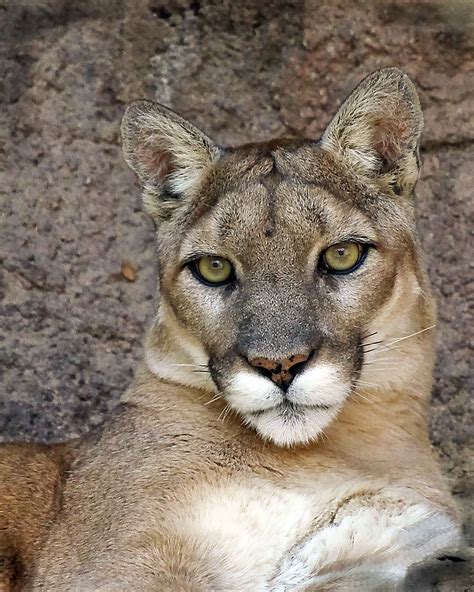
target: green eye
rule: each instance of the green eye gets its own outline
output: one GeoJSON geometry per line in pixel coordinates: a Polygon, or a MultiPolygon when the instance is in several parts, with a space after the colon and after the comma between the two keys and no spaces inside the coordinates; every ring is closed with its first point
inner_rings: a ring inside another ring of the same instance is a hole
{"type": "Polygon", "coordinates": [[[362,261],[365,252],[361,243],[349,242],[343,242],[333,245],[324,251],[322,255],[322,259],[323,267],[329,272],[336,273],[348,273],[355,270],[362,261]]]}
{"type": "Polygon", "coordinates": [[[204,256],[192,262],[192,268],[196,277],[202,282],[208,285],[215,286],[223,285],[229,283],[235,279],[234,269],[231,263],[226,259],[215,256],[204,256]]]}

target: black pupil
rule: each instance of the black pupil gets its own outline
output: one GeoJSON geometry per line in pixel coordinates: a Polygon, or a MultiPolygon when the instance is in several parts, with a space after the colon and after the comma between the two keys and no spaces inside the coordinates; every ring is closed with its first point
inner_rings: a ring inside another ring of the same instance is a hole
{"type": "Polygon", "coordinates": [[[345,255],[345,248],[343,247],[341,247],[337,249],[337,252],[340,257],[344,257],[345,255]]]}
{"type": "Polygon", "coordinates": [[[213,260],[212,260],[211,264],[214,269],[218,269],[222,267],[222,263],[219,260],[215,259],[213,260]]]}

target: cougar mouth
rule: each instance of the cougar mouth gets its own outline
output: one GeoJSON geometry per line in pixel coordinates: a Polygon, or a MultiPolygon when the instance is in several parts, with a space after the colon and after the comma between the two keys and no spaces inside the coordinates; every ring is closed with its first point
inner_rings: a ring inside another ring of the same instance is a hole
{"type": "Polygon", "coordinates": [[[305,405],[285,402],[264,410],[260,410],[243,414],[244,419],[248,425],[252,426],[264,440],[270,441],[279,446],[288,447],[307,444],[318,439],[327,425],[333,421],[340,409],[340,405],[312,404],[305,405]]]}
{"type": "Polygon", "coordinates": [[[267,408],[249,412],[249,414],[257,417],[269,412],[274,411],[279,411],[291,415],[304,414],[305,411],[313,410],[317,410],[328,411],[336,405],[322,404],[300,404],[292,402],[287,400],[283,400],[280,404],[267,408]]]}

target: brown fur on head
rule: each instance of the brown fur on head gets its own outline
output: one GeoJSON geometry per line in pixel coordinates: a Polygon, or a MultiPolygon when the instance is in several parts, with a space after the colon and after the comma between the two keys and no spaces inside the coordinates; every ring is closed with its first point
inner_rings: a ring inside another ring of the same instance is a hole
{"type": "Polygon", "coordinates": [[[216,146],[208,137],[166,107],[147,101],[134,102],[126,111],[122,127],[125,158],[142,182],[145,207],[157,225],[160,295],[160,308],[148,340],[146,356],[151,371],[166,379],[216,392],[262,436],[282,445],[303,443],[316,438],[358,388],[366,382],[383,390],[406,390],[421,400],[430,390],[433,339],[428,330],[435,318],[425,272],[421,263],[414,224],[412,194],[419,171],[418,145],[423,122],[416,91],[407,76],[394,68],[377,72],[365,79],[344,102],[320,141],[287,140],[228,149],[216,146]],[[332,245],[349,241],[360,243],[364,256],[359,267],[344,275],[329,274],[322,264],[322,253],[332,245]],[[208,254],[229,260],[235,271],[235,281],[218,287],[203,284],[192,271],[193,261],[208,254]],[[287,390],[271,379],[270,371],[256,368],[255,358],[276,365],[293,357],[304,359],[287,390]],[[399,339],[420,331],[418,337],[398,342],[398,349],[387,350],[399,339]],[[378,352],[363,346],[372,341],[380,342],[378,352]],[[426,347],[420,354],[420,340],[426,347]]]}

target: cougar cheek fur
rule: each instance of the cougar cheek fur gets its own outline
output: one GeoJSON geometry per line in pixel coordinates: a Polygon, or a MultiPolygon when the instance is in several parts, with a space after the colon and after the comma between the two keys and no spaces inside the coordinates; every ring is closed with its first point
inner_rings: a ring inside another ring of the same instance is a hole
{"type": "Polygon", "coordinates": [[[163,105],[143,100],[130,104],[122,121],[124,157],[141,182],[144,206],[156,229],[160,301],[146,339],[144,360],[117,409],[101,428],[82,439],[58,447],[13,445],[1,447],[0,519],[7,526],[0,531],[0,590],[89,591],[391,591],[404,590],[415,569],[462,548],[459,516],[430,449],[426,422],[434,359],[436,311],[415,227],[414,187],[420,173],[419,144],[423,121],[416,89],[406,75],[394,68],[371,73],[345,100],[320,140],[283,139],[231,148],[220,146],[190,123],[163,105]]]}

